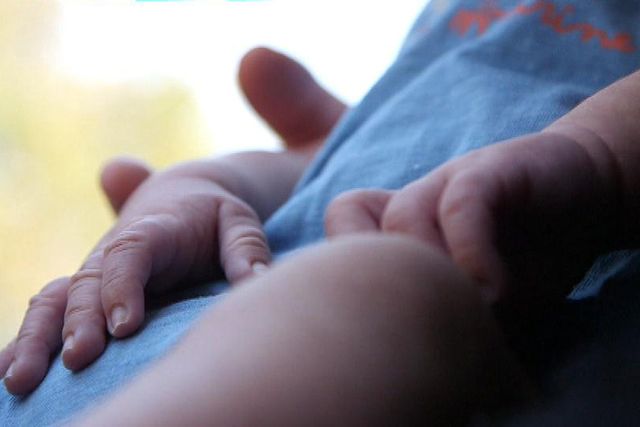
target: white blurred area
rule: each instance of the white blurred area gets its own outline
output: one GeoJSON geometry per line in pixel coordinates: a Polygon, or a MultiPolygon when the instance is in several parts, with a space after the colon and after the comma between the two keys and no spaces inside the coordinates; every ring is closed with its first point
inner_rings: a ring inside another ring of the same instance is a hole
{"type": "Polygon", "coordinates": [[[116,84],[125,81],[144,81],[152,84],[168,79],[180,82],[188,87],[197,101],[212,144],[212,152],[218,153],[255,148],[275,148],[278,141],[254,115],[242,98],[237,87],[235,75],[238,62],[244,53],[254,46],[268,46],[286,53],[303,62],[319,80],[345,101],[352,104],[359,100],[393,60],[413,20],[424,6],[427,0],[375,1],[354,0],[344,1],[271,0],[251,1],[206,0],[146,2],[101,0],[97,1],[61,1],[58,42],[54,58],[56,70],[85,84],[116,84]]]}

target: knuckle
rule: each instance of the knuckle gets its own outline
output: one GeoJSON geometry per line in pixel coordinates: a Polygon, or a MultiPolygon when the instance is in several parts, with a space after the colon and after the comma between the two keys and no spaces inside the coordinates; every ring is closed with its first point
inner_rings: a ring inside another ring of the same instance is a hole
{"type": "Polygon", "coordinates": [[[142,230],[128,229],[119,233],[118,236],[107,244],[104,249],[104,257],[107,257],[120,254],[125,254],[132,251],[144,250],[147,246],[145,234],[142,230]]]}
{"type": "Polygon", "coordinates": [[[22,343],[28,341],[32,342],[41,340],[41,335],[38,333],[37,328],[31,327],[23,327],[19,332],[17,337],[17,341],[22,343]]]}
{"type": "Polygon", "coordinates": [[[266,246],[265,241],[265,237],[261,230],[255,228],[251,228],[246,230],[230,242],[228,249],[232,252],[254,248],[257,249],[264,249],[266,246]]]}
{"type": "Polygon", "coordinates": [[[350,209],[352,205],[361,203],[364,198],[366,193],[362,190],[350,190],[339,195],[332,200],[327,209],[327,213],[333,213],[340,212],[345,209],[350,209]]]}
{"type": "Polygon", "coordinates": [[[259,232],[260,227],[254,226],[261,223],[260,219],[257,214],[252,208],[240,201],[225,203],[221,204],[220,211],[220,215],[225,218],[225,228],[232,236],[235,234],[242,235],[248,232],[259,232]]]}
{"type": "Polygon", "coordinates": [[[99,281],[91,284],[82,285],[82,280],[74,283],[70,286],[64,316],[65,329],[68,326],[67,323],[76,321],[83,322],[87,320],[97,321],[98,318],[102,317],[102,313],[98,311],[99,301],[99,281]]]}
{"type": "Polygon", "coordinates": [[[358,205],[362,203],[366,193],[362,190],[350,190],[339,195],[330,202],[325,211],[324,220],[324,225],[327,232],[331,233],[339,228],[340,223],[343,222],[344,218],[348,217],[349,213],[357,209],[358,205]]]}
{"type": "Polygon", "coordinates": [[[100,291],[103,298],[112,299],[117,299],[121,294],[123,289],[128,284],[133,283],[129,280],[130,276],[124,268],[115,268],[109,271],[109,274],[105,275],[101,285],[100,291]]]}
{"type": "Polygon", "coordinates": [[[27,313],[35,311],[56,310],[59,306],[63,306],[66,302],[66,290],[69,283],[69,277],[61,277],[47,284],[40,292],[29,299],[27,313]]]}
{"type": "Polygon", "coordinates": [[[232,258],[245,258],[245,257],[261,259],[265,258],[265,253],[268,252],[268,247],[266,243],[266,238],[261,229],[252,227],[244,230],[242,233],[235,236],[230,240],[220,252],[220,261],[222,265],[226,265],[232,258]]]}
{"type": "Polygon", "coordinates": [[[71,324],[76,319],[83,319],[82,322],[91,321],[98,321],[103,320],[102,314],[97,312],[95,308],[91,305],[77,304],[72,304],[67,307],[65,314],[65,328],[71,324]]]}
{"type": "Polygon", "coordinates": [[[43,292],[42,292],[33,296],[29,299],[27,312],[40,311],[48,309],[53,309],[56,304],[57,306],[57,299],[53,295],[43,292]]]}
{"type": "Polygon", "coordinates": [[[416,219],[427,215],[426,211],[420,207],[417,201],[404,199],[401,203],[395,203],[389,206],[383,215],[381,222],[381,227],[383,231],[390,232],[406,232],[416,220],[416,219]]]}
{"type": "Polygon", "coordinates": [[[84,262],[80,269],[82,270],[85,269],[90,269],[97,268],[101,265],[102,259],[102,255],[101,251],[97,250],[96,250],[90,254],[84,262]]]}
{"type": "Polygon", "coordinates": [[[175,244],[174,237],[175,229],[183,223],[174,213],[160,213],[162,214],[147,215],[139,217],[130,222],[127,226],[116,234],[115,237],[105,244],[101,255],[105,258],[116,255],[128,254],[132,252],[150,252],[152,241],[159,239],[167,244],[175,244]]]}
{"type": "Polygon", "coordinates": [[[66,276],[62,276],[50,282],[41,289],[40,294],[50,296],[52,297],[59,292],[61,287],[65,287],[68,285],[70,278],[66,276]]]}
{"type": "Polygon", "coordinates": [[[17,339],[17,346],[22,346],[27,345],[30,352],[37,352],[41,353],[44,352],[49,353],[51,350],[46,340],[38,329],[34,328],[23,328],[19,333],[17,339]]]}
{"type": "Polygon", "coordinates": [[[220,200],[218,203],[219,209],[224,210],[225,214],[231,217],[246,217],[257,218],[257,216],[252,208],[243,201],[239,199],[228,199],[226,200],[220,200]]]}
{"type": "Polygon", "coordinates": [[[69,282],[68,295],[76,294],[79,289],[81,289],[86,282],[100,282],[102,278],[102,270],[97,268],[84,268],[72,275],[69,282]]]}
{"type": "Polygon", "coordinates": [[[462,173],[451,180],[449,187],[443,196],[441,202],[438,207],[438,217],[445,218],[453,216],[465,210],[478,196],[478,185],[482,181],[482,177],[477,174],[466,173],[462,173]]]}

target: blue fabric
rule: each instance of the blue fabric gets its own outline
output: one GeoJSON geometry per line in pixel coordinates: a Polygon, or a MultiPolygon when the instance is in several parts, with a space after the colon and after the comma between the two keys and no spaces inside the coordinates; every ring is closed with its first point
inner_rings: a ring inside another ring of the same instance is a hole
{"type": "MultiPolygon", "coordinates": [[[[266,229],[274,255],[281,257],[323,238],[323,214],[329,202],[340,193],[357,187],[398,188],[422,176],[444,162],[479,147],[541,129],[597,90],[637,69],[640,62],[637,45],[640,41],[640,3],[633,0],[553,1],[531,1],[433,0],[415,23],[397,60],[357,107],[350,111],[335,130],[324,149],[303,177],[291,199],[267,221],[266,229]]],[[[150,314],[147,327],[132,339],[110,343],[103,357],[81,374],[70,374],[56,359],[46,380],[36,392],[24,399],[16,399],[0,391],[0,425],[43,425],[63,419],[117,387],[150,361],[166,351],[214,297],[193,298],[150,314]]],[[[623,272],[634,260],[634,253],[620,253],[602,259],[577,289],[575,297],[591,296],[605,283],[623,272]]]]}
{"type": "Polygon", "coordinates": [[[140,332],[131,338],[111,341],[103,355],[89,367],[77,373],[72,373],[63,366],[59,356],[54,359],[50,371],[41,385],[31,394],[22,398],[11,397],[2,386],[0,393],[0,426],[29,426],[52,425],[63,421],[92,402],[97,401],[108,392],[129,381],[141,368],[161,355],[174,344],[198,315],[217,298],[215,297],[192,299],[176,303],[148,315],[146,323],[140,332]]]}

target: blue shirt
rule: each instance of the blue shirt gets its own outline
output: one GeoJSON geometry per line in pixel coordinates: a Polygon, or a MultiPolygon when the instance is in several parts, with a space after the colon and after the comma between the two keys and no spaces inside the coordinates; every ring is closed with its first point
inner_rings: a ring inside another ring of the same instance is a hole
{"type": "MultiPolygon", "coordinates": [[[[489,144],[541,130],[598,90],[640,68],[640,35],[638,23],[640,3],[626,0],[588,1],[542,0],[489,2],[478,0],[433,0],[415,23],[396,61],[358,106],[348,114],[332,135],[323,151],[302,180],[290,201],[268,221],[266,228],[272,249],[279,255],[323,239],[323,215],[329,201],[348,189],[373,187],[395,189],[423,176],[446,161],[489,144]]],[[[571,295],[574,299],[596,294],[601,287],[635,260],[634,253],[622,252],[603,256],[571,295]]]]}

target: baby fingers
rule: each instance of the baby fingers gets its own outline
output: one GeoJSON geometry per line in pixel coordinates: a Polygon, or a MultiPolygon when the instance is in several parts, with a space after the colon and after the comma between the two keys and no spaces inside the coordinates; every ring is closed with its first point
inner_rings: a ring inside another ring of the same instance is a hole
{"type": "Polygon", "coordinates": [[[500,189],[494,176],[488,173],[471,169],[459,171],[455,169],[451,170],[443,169],[414,182],[403,188],[390,200],[382,219],[382,229],[386,232],[401,233],[414,236],[444,251],[479,284],[483,297],[488,301],[494,302],[503,291],[505,279],[504,268],[496,248],[495,235],[495,211],[500,189]]]}
{"type": "Polygon", "coordinates": [[[97,358],[103,351],[106,345],[105,322],[100,301],[100,290],[102,274],[102,257],[99,251],[95,251],[87,260],[80,270],[71,277],[67,293],[67,304],[64,316],[64,325],[62,329],[62,336],[64,341],[62,353],[62,358],[66,367],[72,370],[80,370],[97,358]]]}
{"type": "Polygon", "coordinates": [[[325,216],[325,229],[327,236],[331,237],[341,235],[380,230],[380,222],[385,209],[394,192],[387,190],[354,190],[343,193],[331,202],[327,209],[325,216]]]}
{"type": "Polygon", "coordinates": [[[189,263],[178,261],[178,247],[183,248],[180,255],[184,257],[188,251],[188,244],[180,244],[180,239],[189,241],[189,234],[181,229],[181,222],[170,214],[147,215],[133,222],[117,234],[115,238],[105,246],[103,254],[102,276],[100,294],[102,307],[107,323],[109,332],[116,337],[125,337],[137,330],[144,320],[144,290],[151,277],[164,272],[171,266],[171,275],[180,275],[189,263]]]}
{"type": "Polygon", "coordinates": [[[18,395],[25,394],[36,388],[44,378],[48,369],[51,357],[61,346],[61,336],[60,332],[62,328],[68,289],[70,282],[68,278],[60,278],[50,283],[37,295],[31,298],[28,309],[17,338],[9,344],[0,357],[0,375],[4,375],[4,382],[7,389],[10,393],[18,395]]]}
{"type": "Polygon", "coordinates": [[[264,269],[270,260],[270,250],[260,220],[255,212],[247,205],[238,201],[232,200],[221,203],[218,214],[218,226],[220,261],[229,282],[236,282],[264,269]]]}
{"type": "Polygon", "coordinates": [[[144,289],[153,274],[164,269],[172,263],[176,250],[177,222],[169,215],[149,215],[132,222],[101,244],[77,273],[72,276],[68,292],[68,299],[64,321],[63,335],[64,341],[62,358],[68,369],[77,370],[82,369],[95,360],[105,349],[107,332],[116,337],[128,336],[139,328],[144,318],[144,289]]]}

